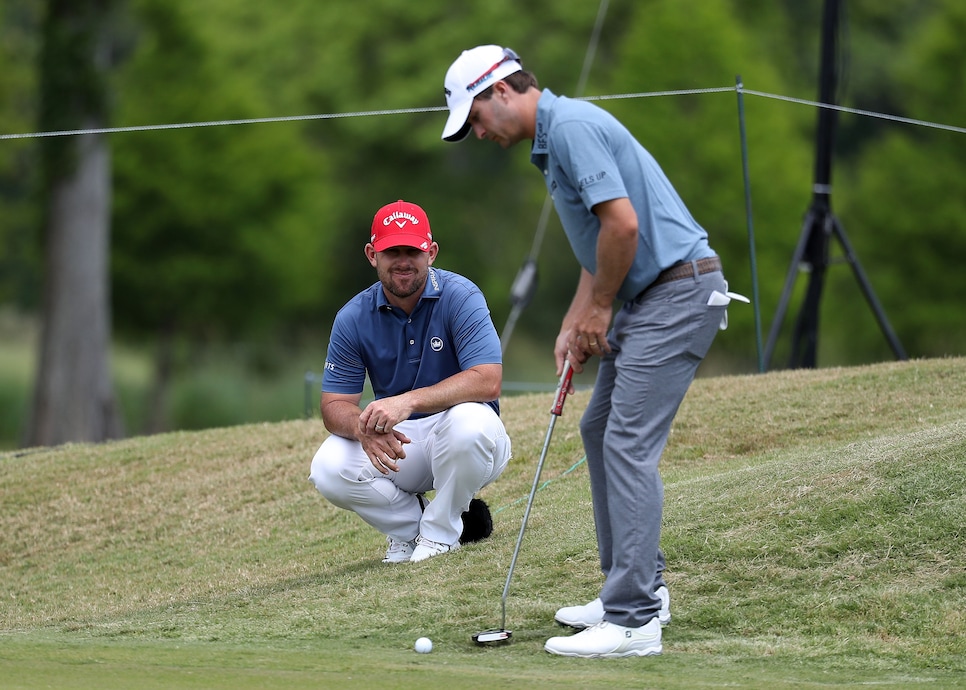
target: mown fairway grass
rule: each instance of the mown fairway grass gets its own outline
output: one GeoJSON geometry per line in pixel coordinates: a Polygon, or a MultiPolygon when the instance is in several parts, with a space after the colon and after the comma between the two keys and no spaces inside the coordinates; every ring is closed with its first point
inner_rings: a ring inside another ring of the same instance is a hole
{"type": "Polygon", "coordinates": [[[504,416],[514,441],[515,457],[505,475],[482,494],[496,514],[493,538],[447,556],[404,567],[381,564],[385,541],[354,516],[326,504],[306,479],[310,459],[325,433],[317,419],[3,453],[0,462],[0,688],[349,688],[634,687],[966,687],[966,359],[941,359],[851,368],[698,379],[681,407],[663,463],[666,492],[664,543],[674,619],[665,632],[663,657],[640,659],[580,660],[551,657],[541,649],[546,638],[562,632],[551,620],[556,607],[593,599],[600,585],[586,472],[577,424],[589,394],[582,391],[569,400],[556,428],[508,600],[509,645],[477,647],[470,635],[500,624],[500,595],[548,423],[551,394],[505,398],[504,416]],[[435,640],[432,654],[417,655],[411,645],[423,634],[435,640]]]}

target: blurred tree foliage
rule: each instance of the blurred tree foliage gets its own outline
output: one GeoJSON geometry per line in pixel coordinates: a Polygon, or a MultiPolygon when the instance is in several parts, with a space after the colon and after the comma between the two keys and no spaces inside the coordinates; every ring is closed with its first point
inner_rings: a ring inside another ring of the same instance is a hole
{"type": "MultiPolygon", "coordinates": [[[[712,246],[721,255],[732,290],[752,297],[752,281],[736,94],[732,92],[612,101],[605,103],[658,159],[697,220],[708,230],[712,246]]],[[[601,87],[605,93],[626,93],[629,88],[647,92],[733,86],[739,73],[745,87],[778,94],[784,90],[782,82],[761,44],[749,39],[749,33],[726,0],[686,0],[674,3],[653,1],[626,26],[615,68],[601,87]]],[[[803,206],[810,184],[811,164],[807,138],[800,134],[807,129],[808,110],[744,96],[757,257],[762,274],[761,289],[762,307],[766,314],[775,309],[782,282],[775,279],[794,246],[803,206]]],[[[715,347],[743,360],[746,369],[755,365],[754,310],[738,304],[729,311],[729,333],[719,338],[715,347]]]]}
{"type": "MultiPolygon", "coordinates": [[[[898,306],[889,314],[908,351],[924,357],[964,352],[966,321],[962,316],[963,274],[961,266],[966,256],[966,135],[923,127],[876,126],[850,161],[845,179],[850,191],[842,210],[853,226],[856,249],[874,278],[880,299],[886,304],[898,306]]],[[[966,33],[966,5],[955,0],[942,0],[909,41],[898,46],[892,69],[896,115],[962,127],[966,125],[966,67],[963,38],[966,33]]],[[[850,343],[856,350],[875,353],[882,346],[860,330],[861,339],[850,343]]],[[[845,319],[855,319],[855,303],[848,301],[845,319]]]]}
{"type": "MultiPolygon", "coordinates": [[[[36,194],[39,171],[39,142],[35,139],[15,139],[0,142],[0,305],[11,304],[30,310],[38,309],[40,280],[38,275],[40,223],[41,216],[36,194]]],[[[0,133],[20,133],[36,131],[39,74],[37,68],[41,40],[40,29],[41,0],[5,0],[0,6],[0,133]]]]}
{"type": "MultiPolygon", "coordinates": [[[[385,202],[402,197],[426,207],[442,249],[437,265],[462,272],[482,285],[500,329],[509,313],[509,286],[532,245],[545,191],[523,146],[506,153],[489,143],[443,144],[439,139],[443,119],[442,79],[447,66],[465,47],[492,42],[514,47],[544,85],[565,96],[574,92],[598,9],[598,3],[494,0],[484,3],[372,0],[346,4],[293,0],[282,5],[246,0],[133,0],[132,54],[116,85],[118,126],[329,113],[306,121],[114,134],[115,198],[112,262],[116,330],[149,337],[165,332],[200,338],[284,338],[307,327],[323,334],[336,308],[374,278],[362,254],[372,213],[385,202]],[[353,118],[354,112],[394,112],[353,118]]],[[[843,114],[836,144],[833,202],[905,347],[913,357],[966,351],[954,265],[964,258],[963,135],[843,114]]],[[[588,96],[733,86],[740,73],[746,88],[812,100],[816,98],[821,0],[611,0],[586,92],[588,96]]],[[[844,0],[842,104],[961,125],[964,74],[963,11],[956,0],[844,0]]],[[[734,92],[602,101],[654,152],[724,258],[733,289],[752,294],[736,96],[734,92]]],[[[811,195],[815,110],[798,104],[745,95],[746,121],[764,327],[768,328],[811,195]]],[[[0,299],[31,309],[37,267],[28,241],[34,221],[30,192],[33,142],[0,141],[0,299]]],[[[820,364],[859,362],[891,357],[846,267],[834,268],[824,302],[820,364]]],[[[28,132],[35,79],[32,70],[36,0],[7,0],[0,12],[5,68],[0,76],[0,130],[28,132]]],[[[554,215],[540,253],[540,288],[515,336],[544,342],[547,356],[578,272],[554,215]]],[[[737,305],[713,355],[744,371],[754,368],[753,309],[737,305]]]]}
{"type": "MultiPolygon", "coordinates": [[[[310,151],[297,127],[282,124],[203,127],[124,134],[116,137],[115,171],[116,187],[113,264],[116,317],[120,328],[132,331],[189,333],[194,337],[236,337],[275,328],[319,305],[319,296],[332,287],[331,275],[325,269],[330,238],[326,222],[338,205],[338,196],[323,193],[327,159],[310,151]]],[[[137,55],[118,83],[121,119],[134,124],[198,122],[260,117],[270,109],[267,97],[245,79],[230,79],[213,46],[179,4],[160,0],[142,1],[137,55]]]]}

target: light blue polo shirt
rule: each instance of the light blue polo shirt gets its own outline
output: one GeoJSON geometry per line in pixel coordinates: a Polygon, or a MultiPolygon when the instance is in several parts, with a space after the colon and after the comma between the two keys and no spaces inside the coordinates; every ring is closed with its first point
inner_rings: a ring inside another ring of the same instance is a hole
{"type": "MultiPolygon", "coordinates": [[[[337,314],[333,323],[323,375],[322,391],[341,394],[357,394],[362,393],[367,372],[376,399],[397,395],[433,384],[479,364],[502,364],[501,344],[483,294],[473,282],[456,273],[430,267],[422,296],[410,316],[387,302],[381,283],[377,282],[351,299],[337,314]]],[[[487,403],[499,414],[499,400],[487,403]]],[[[414,414],[413,419],[427,415],[414,414]]]]}
{"type": "Polygon", "coordinates": [[[694,219],[654,158],[615,117],[593,104],[558,96],[544,88],[538,103],[535,137],[531,152],[531,162],[543,173],[556,210],[578,262],[590,273],[596,273],[596,247],[601,223],[591,209],[595,204],[623,197],[629,198],[637,214],[639,227],[639,241],[634,261],[617,294],[618,300],[631,300],[655,280],[660,272],[679,262],[714,256],[705,231],[694,219]]]}

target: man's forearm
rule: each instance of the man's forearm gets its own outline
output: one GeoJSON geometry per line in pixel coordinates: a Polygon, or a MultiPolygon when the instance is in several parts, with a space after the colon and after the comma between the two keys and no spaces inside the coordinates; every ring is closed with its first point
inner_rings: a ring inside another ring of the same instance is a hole
{"type": "Polygon", "coordinates": [[[499,397],[502,380],[502,365],[492,364],[472,368],[453,375],[434,385],[414,390],[403,394],[414,413],[430,414],[442,411],[464,402],[489,402],[499,397]]]}
{"type": "Polygon", "coordinates": [[[562,322],[562,329],[569,328],[574,317],[593,297],[594,276],[585,269],[581,269],[581,272],[576,292],[562,322]]]}
{"type": "Polygon", "coordinates": [[[451,376],[436,384],[376,400],[368,404],[364,410],[358,406],[362,396],[345,396],[323,392],[321,406],[324,425],[331,433],[350,439],[359,440],[361,434],[383,431],[411,417],[414,413],[433,414],[465,402],[489,402],[499,398],[502,380],[502,364],[487,364],[474,367],[451,376]]]}
{"type": "Polygon", "coordinates": [[[324,426],[331,433],[352,440],[358,440],[359,430],[359,418],[362,412],[361,408],[356,404],[345,400],[323,401],[320,407],[324,426]]]}
{"type": "Polygon", "coordinates": [[[622,283],[627,275],[634,258],[637,246],[637,237],[636,233],[632,235],[614,233],[606,234],[603,227],[598,242],[597,256],[598,260],[597,270],[593,277],[592,293],[591,298],[597,306],[610,308],[622,283]]]}
{"type": "Polygon", "coordinates": [[[638,243],[638,218],[628,198],[621,198],[597,205],[594,210],[600,221],[600,231],[598,236],[596,252],[596,268],[593,280],[592,298],[597,307],[610,308],[634,260],[638,243]]]}

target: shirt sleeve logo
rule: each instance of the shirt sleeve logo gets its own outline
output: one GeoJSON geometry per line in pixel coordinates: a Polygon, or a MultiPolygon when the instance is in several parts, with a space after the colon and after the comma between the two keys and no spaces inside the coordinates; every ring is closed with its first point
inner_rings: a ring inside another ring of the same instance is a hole
{"type": "Polygon", "coordinates": [[[595,174],[581,177],[578,183],[579,192],[605,179],[607,175],[606,171],[602,171],[595,174]]]}

